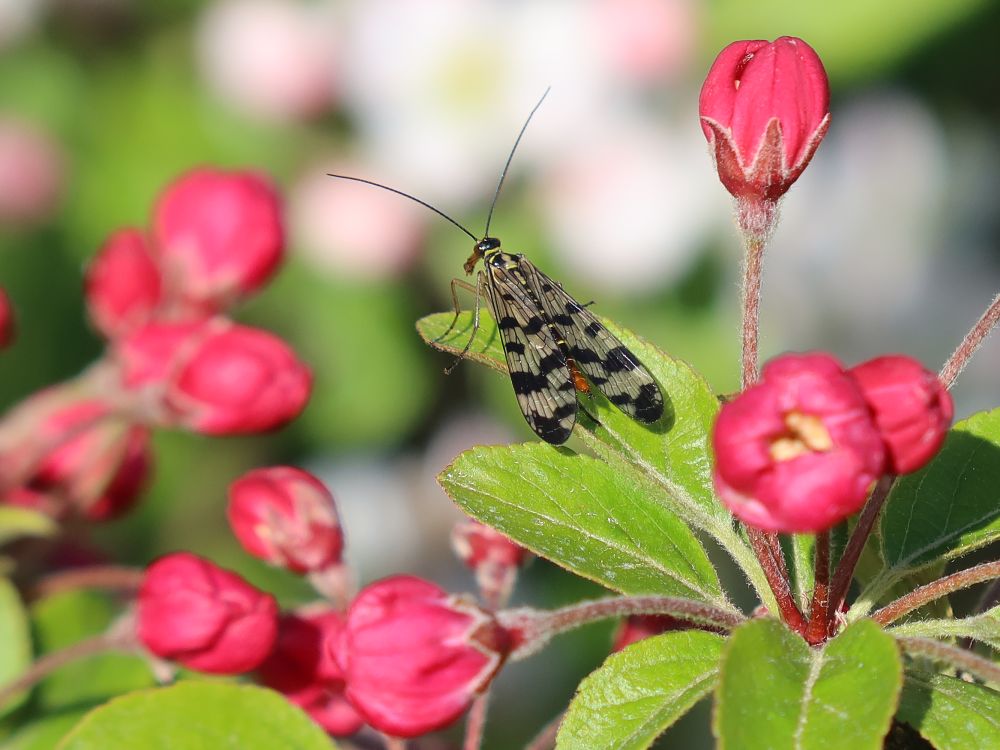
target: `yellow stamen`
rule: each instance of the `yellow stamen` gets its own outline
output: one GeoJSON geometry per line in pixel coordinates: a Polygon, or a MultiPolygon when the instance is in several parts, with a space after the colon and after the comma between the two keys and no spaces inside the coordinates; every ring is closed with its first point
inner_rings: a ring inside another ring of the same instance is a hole
{"type": "Polygon", "coordinates": [[[773,440],[770,446],[770,455],[777,461],[787,461],[809,452],[823,452],[833,448],[833,442],[827,429],[818,417],[793,411],[786,414],[784,420],[788,432],[773,440]]]}

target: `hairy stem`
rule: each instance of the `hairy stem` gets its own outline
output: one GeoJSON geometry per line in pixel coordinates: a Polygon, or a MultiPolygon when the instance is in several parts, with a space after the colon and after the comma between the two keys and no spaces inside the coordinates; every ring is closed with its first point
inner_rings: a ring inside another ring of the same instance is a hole
{"type": "Polygon", "coordinates": [[[925,638],[911,638],[905,637],[897,639],[901,647],[907,652],[931,658],[938,661],[946,662],[983,680],[994,683],[1000,683],[1000,666],[991,661],[978,656],[967,650],[925,638]]]}
{"type": "Polygon", "coordinates": [[[727,631],[739,625],[745,618],[735,610],[725,610],[705,603],[673,597],[657,596],[625,596],[607,598],[583,602],[547,612],[528,609],[507,610],[497,613],[497,618],[502,625],[513,633],[518,644],[510,656],[514,660],[522,659],[537,652],[554,636],[598,620],[634,615],[667,615],[703,626],[707,629],[727,631]]]}
{"type": "Polygon", "coordinates": [[[137,591],[141,584],[144,573],[141,569],[111,565],[103,566],[99,565],[60,571],[45,576],[28,590],[27,595],[28,600],[40,599],[59,593],[79,589],[101,589],[120,590],[130,593],[137,591]]]}
{"type": "Polygon", "coordinates": [[[745,256],[743,265],[742,292],[742,352],[741,383],[744,390],[757,380],[759,349],[759,313],[764,245],[763,238],[745,234],[745,256]]]}
{"type": "Polygon", "coordinates": [[[871,615],[872,619],[884,626],[889,624],[924,605],[950,593],[985,581],[1000,578],[1000,560],[978,565],[931,582],[920,587],[897,599],[871,615]]]}
{"type": "Polygon", "coordinates": [[[566,712],[562,712],[553,719],[526,745],[524,750],[552,750],[555,746],[559,728],[566,712]]]}
{"type": "Polygon", "coordinates": [[[815,572],[814,579],[815,583],[811,606],[810,618],[805,634],[807,642],[814,645],[823,642],[830,632],[831,627],[831,613],[829,607],[830,577],[830,531],[826,530],[817,534],[815,549],[815,572]]]}
{"type": "Polygon", "coordinates": [[[880,479],[873,490],[861,513],[834,573],[829,594],[829,611],[834,613],[839,610],[844,601],[850,586],[856,566],[895,479],[894,476],[887,475],[880,479]]]}
{"type": "Polygon", "coordinates": [[[473,703],[466,720],[463,750],[480,750],[483,738],[489,701],[489,688],[476,697],[473,703]]]}
{"type": "Polygon", "coordinates": [[[16,679],[0,687],[0,707],[4,706],[18,694],[31,688],[53,672],[66,665],[82,658],[114,650],[128,650],[136,646],[134,638],[116,627],[107,632],[78,642],[65,648],[52,652],[41,657],[16,679]]]}
{"type": "Polygon", "coordinates": [[[951,388],[960,373],[990,332],[1000,321],[1000,295],[997,295],[978,321],[970,330],[945,364],[939,374],[940,379],[946,388],[951,388]]]}
{"type": "Polygon", "coordinates": [[[801,634],[805,633],[805,621],[793,597],[783,555],[776,536],[748,526],[747,533],[752,547],[763,569],[769,585],[778,605],[778,612],[787,625],[794,631],[801,634]]]}

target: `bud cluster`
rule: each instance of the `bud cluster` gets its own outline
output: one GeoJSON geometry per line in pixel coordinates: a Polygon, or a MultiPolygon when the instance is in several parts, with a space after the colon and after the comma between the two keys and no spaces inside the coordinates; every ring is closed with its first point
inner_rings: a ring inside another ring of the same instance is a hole
{"type": "MultiPolygon", "coordinates": [[[[512,648],[512,636],[490,612],[466,598],[454,596],[426,580],[403,575],[383,579],[338,602],[318,603],[280,614],[273,598],[234,574],[190,553],[175,553],[159,559],[146,570],[138,598],[137,637],[152,654],[199,671],[221,674],[240,674],[255,670],[259,682],[287,696],[333,736],[349,736],[366,724],[395,737],[417,736],[450,724],[460,716],[499,669],[512,648]]],[[[342,569],[343,535],[334,498],[314,475],[295,467],[278,466],[253,470],[230,484],[228,514],[231,528],[246,552],[293,573],[315,576],[342,569]]],[[[481,530],[495,535],[481,550],[494,564],[498,555],[516,567],[527,553],[485,526],[481,530]]]]}
{"type": "MultiPolygon", "coordinates": [[[[0,502],[30,507],[62,519],[72,515],[98,521],[121,514],[131,506],[144,485],[151,467],[150,428],[176,427],[214,436],[272,430],[295,417],[305,406],[311,387],[311,374],[286,343],[269,332],[237,324],[224,316],[231,306],[262,288],[278,267],[285,249],[279,196],[267,180],[254,173],[198,167],[171,183],[156,202],[149,232],[129,227],[112,232],[90,264],[85,275],[85,296],[92,324],[108,341],[107,354],[78,379],[46,389],[22,402],[0,421],[0,502]]],[[[0,289],[0,347],[10,341],[13,329],[10,303],[0,289]]]]}

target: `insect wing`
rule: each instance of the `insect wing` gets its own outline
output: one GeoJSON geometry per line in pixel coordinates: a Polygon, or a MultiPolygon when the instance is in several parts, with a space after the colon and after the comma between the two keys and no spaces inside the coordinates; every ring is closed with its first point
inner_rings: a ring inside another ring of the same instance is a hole
{"type": "Polygon", "coordinates": [[[548,317],[565,340],[571,356],[577,365],[608,400],[632,418],[645,423],[653,423],[663,415],[664,399],[657,383],[635,355],[588,310],[577,302],[555,282],[522,257],[518,267],[548,317]]]}
{"type": "Polygon", "coordinates": [[[575,423],[577,411],[576,391],[565,354],[560,348],[542,310],[537,307],[516,269],[488,266],[486,271],[488,278],[487,290],[488,298],[501,338],[515,395],[525,419],[538,436],[551,444],[561,444],[567,440],[575,423]]]}

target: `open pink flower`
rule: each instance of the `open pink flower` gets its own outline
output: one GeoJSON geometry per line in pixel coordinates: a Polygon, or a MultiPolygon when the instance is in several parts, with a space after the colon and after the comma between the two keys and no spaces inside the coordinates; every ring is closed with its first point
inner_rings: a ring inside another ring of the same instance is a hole
{"type": "Polygon", "coordinates": [[[424,580],[410,576],[393,576],[369,585],[353,600],[334,654],[346,678],[348,698],[372,727],[396,737],[413,737],[439,729],[456,720],[499,669],[509,649],[509,635],[488,613],[424,580]]]}
{"type": "Polygon", "coordinates": [[[722,500],[738,518],[758,528],[780,532],[813,532],[826,529],[860,509],[871,486],[885,469],[885,452],[881,436],[858,386],[836,359],[825,353],[779,356],[763,367],[761,382],[745,391],[721,408],[713,433],[715,456],[715,486],[722,500]]]}
{"type": "Polygon", "coordinates": [[[266,658],[274,645],[277,632],[277,607],[274,598],[252,586],[237,575],[191,553],[174,553],[161,558],[147,568],[138,596],[138,637],[153,654],[199,671],[221,674],[239,674],[255,668],[266,658]]]}
{"type": "Polygon", "coordinates": [[[884,355],[850,368],[849,373],[858,385],[874,416],[876,424],[886,445],[888,468],[893,474],[903,474],[915,471],[930,461],[940,448],[946,436],[954,413],[952,400],[935,373],[924,368],[918,361],[903,355],[884,355]]]}
{"type": "Polygon", "coordinates": [[[775,201],[786,191],[807,166],[829,125],[829,85],[823,65],[814,50],[802,40],[792,37],[781,37],[772,42],[755,40],[734,42],[723,50],[712,65],[701,91],[699,105],[702,127],[709,142],[720,178],[727,190],[738,198],[775,201]]]}

